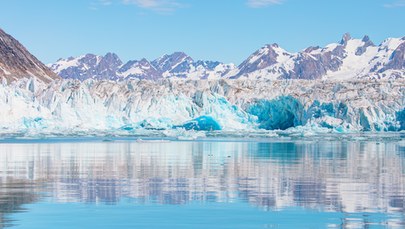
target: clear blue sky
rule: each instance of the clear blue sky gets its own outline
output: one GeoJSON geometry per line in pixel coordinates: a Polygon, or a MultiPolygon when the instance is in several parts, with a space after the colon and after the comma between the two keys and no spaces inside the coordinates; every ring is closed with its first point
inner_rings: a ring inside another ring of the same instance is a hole
{"type": "Polygon", "coordinates": [[[312,45],[322,46],[340,40],[343,33],[350,32],[352,36],[360,38],[365,34],[369,35],[374,42],[378,43],[388,37],[405,37],[405,0],[0,0],[0,27],[23,43],[32,53],[45,63],[50,63],[61,57],[75,56],[87,53],[102,54],[115,51],[123,60],[146,58],[153,59],[165,53],[184,51],[195,59],[219,60],[238,64],[263,45],[276,42],[289,51],[298,51],[312,45]]]}

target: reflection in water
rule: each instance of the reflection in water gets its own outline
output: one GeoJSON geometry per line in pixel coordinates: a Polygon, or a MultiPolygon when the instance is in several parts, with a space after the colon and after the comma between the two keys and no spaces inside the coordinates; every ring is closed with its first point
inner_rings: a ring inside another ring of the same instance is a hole
{"type": "Polygon", "coordinates": [[[0,228],[7,226],[12,226],[13,222],[5,215],[8,213],[14,213],[23,212],[24,210],[20,205],[31,203],[37,200],[34,190],[30,184],[25,181],[16,181],[11,178],[7,178],[7,176],[1,176],[0,191],[0,228]]]}
{"type": "MultiPolygon", "coordinates": [[[[64,143],[0,144],[0,219],[3,226],[9,224],[3,214],[21,212],[21,204],[27,204],[38,200],[38,194],[50,201],[59,203],[76,202],[118,204],[123,198],[134,198],[137,204],[154,203],[176,205],[185,205],[189,203],[223,203],[246,202],[267,211],[282,211],[289,208],[298,207],[325,212],[404,214],[405,204],[405,148],[401,142],[387,142],[383,143],[369,142],[272,142],[268,143],[246,142],[194,142],[142,143],[120,141],[116,142],[64,143]]],[[[404,218],[387,218],[384,224],[389,226],[404,225],[404,218]]],[[[357,226],[359,222],[343,217],[341,226],[357,226]]],[[[363,218],[359,225],[367,225],[367,220],[363,218]]]]}

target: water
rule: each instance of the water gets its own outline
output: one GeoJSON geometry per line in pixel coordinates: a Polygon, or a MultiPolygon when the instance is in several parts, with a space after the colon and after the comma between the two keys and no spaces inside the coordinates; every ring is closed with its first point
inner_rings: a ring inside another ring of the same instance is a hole
{"type": "Polygon", "coordinates": [[[104,141],[96,139],[39,140],[4,140],[0,145],[0,227],[23,228],[241,228],[405,228],[405,142],[399,138],[386,138],[382,141],[349,139],[324,141],[320,140],[258,141],[213,141],[183,142],[179,141],[165,142],[138,142],[127,139],[111,139],[104,141]]]}

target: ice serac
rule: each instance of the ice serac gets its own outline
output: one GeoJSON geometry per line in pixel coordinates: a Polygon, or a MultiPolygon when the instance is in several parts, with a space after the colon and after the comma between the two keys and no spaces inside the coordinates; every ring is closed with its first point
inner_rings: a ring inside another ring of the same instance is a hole
{"type": "Polygon", "coordinates": [[[10,82],[16,80],[23,78],[37,77],[40,80],[44,82],[49,82],[55,79],[58,79],[59,77],[49,69],[35,57],[19,42],[14,38],[0,29],[0,79],[3,78],[10,82]]]}
{"type": "Polygon", "coordinates": [[[72,80],[55,81],[47,85],[41,81],[31,78],[0,85],[0,133],[57,133],[61,134],[88,133],[103,133],[132,134],[145,129],[151,130],[168,131],[183,129],[197,131],[228,131],[289,130],[297,128],[332,132],[365,131],[398,131],[404,129],[405,82],[400,79],[388,81],[384,80],[377,81],[361,80],[354,81],[256,80],[243,79],[233,80],[182,80],[162,79],[155,81],[134,79],[116,82],[108,81],[87,80],[83,82],[72,80]]]}

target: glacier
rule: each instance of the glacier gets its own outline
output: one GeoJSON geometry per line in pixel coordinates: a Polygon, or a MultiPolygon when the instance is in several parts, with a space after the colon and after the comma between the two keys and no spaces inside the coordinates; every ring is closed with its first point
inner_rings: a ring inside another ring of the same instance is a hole
{"type": "Polygon", "coordinates": [[[84,135],[92,133],[122,135],[147,134],[151,132],[157,132],[165,136],[174,136],[187,133],[189,131],[197,133],[212,132],[234,133],[241,132],[265,132],[270,136],[274,133],[318,132],[325,133],[341,133],[369,131],[374,132],[401,131],[405,130],[405,80],[353,80],[349,81],[317,80],[251,80],[247,79],[191,80],[179,80],[165,79],[154,81],[134,79],[116,82],[90,79],[84,81],[72,80],[56,80],[50,83],[44,83],[34,77],[7,83],[4,79],[0,86],[0,135],[20,134],[25,135],[84,135]]]}

